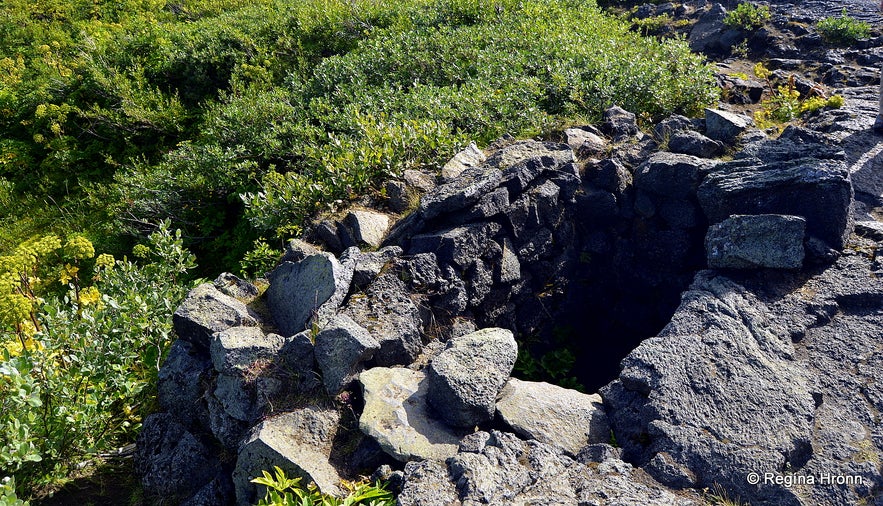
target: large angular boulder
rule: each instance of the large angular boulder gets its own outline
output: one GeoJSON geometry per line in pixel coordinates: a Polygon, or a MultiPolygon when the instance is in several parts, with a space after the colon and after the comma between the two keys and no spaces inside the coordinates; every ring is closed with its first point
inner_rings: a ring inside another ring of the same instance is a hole
{"type": "Polygon", "coordinates": [[[502,179],[502,173],[498,168],[482,165],[475,167],[468,168],[452,181],[437,187],[422,197],[417,211],[420,217],[426,220],[432,219],[444,214],[461,210],[475,203],[485,194],[496,187],[502,179]]]}
{"type": "Polygon", "coordinates": [[[853,191],[848,170],[842,161],[803,158],[765,164],[756,159],[738,160],[718,165],[705,179],[699,187],[697,193],[700,204],[710,223],[717,223],[733,215],[778,214],[802,216],[806,221],[806,232],[835,249],[842,250],[852,229],[853,191]]]}
{"type": "Polygon", "coordinates": [[[656,195],[676,199],[687,199],[693,195],[707,172],[715,166],[716,162],[702,159],[691,155],[661,152],[657,152],[635,170],[634,177],[634,186],[638,189],[656,195]]]}
{"type": "Polygon", "coordinates": [[[656,479],[669,486],[701,488],[717,484],[742,497],[754,497],[752,504],[800,504],[793,491],[771,483],[749,484],[745,478],[749,473],[788,469],[799,470],[814,453],[811,442],[816,404],[813,387],[816,380],[805,366],[794,360],[794,348],[786,332],[771,320],[769,309],[745,288],[727,278],[708,271],[699,273],[689,291],[684,293],[680,307],[659,337],[647,339],[623,360],[621,376],[601,391],[625,460],[643,465],[656,479]]]}
{"type": "Polygon", "coordinates": [[[348,315],[340,314],[330,321],[315,337],[315,358],[321,372],[326,390],[330,395],[335,395],[348,386],[356,377],[362,369],[362,364],[373,357],[376,351],[380,350],[380,345],[370,334],[367,330],[357,324],[348,315]]]}
{"type": "Polygon", "coordinates": [[[264,470],[271,470],[276,466],[282,469],[289,478],[302,477],[304,485],[313,482],[325,494],[340,494],[338,486],[341,478],[334,466],[329,461],[341,416],[336,410],[308,407],[295,411],[281,414],[268,419],[255,427],[239,451],[233,476],[237,502],[240,506],[252,505],[265,495],[265,487],[250,482],[253,478],[261,476],[264,470]]]}
{"type": "Polygon", "coordinates": [[[142,429],[138,437],[135,456],[135,470],[140,477],[144,488],[148,493],[170,500],[182,501],[193,495],[212,480],[221,469],[220,463],[213,455],[209,447],[190,432],[171,415],[166,413],[155,413],[145,418],[142,429]]]}
{"type": "Polygon", "coordinates": [[[202,350],[207,349],[213,334],[237,326],[259,326],[260,318],[247,307],[243,302],[223,293],[210,283],[204,283],[191,290],[173,315],[173,325],[178,337],[191,343],[202,350]]]}
{"type": "Polygon", "coordinates": [[[722,142],[726,144],[733,144],[739,136],[743,134],[746,130],[753,125],[753,120],[747,116],[726,111],[707,108],[705,111],[705,116],[706,136],[714,140],[722,142]]]}
{"type": "Polygon", "coordinates": [[[386,233],[390,226],[390,219],[388,215],[377,212],[365,210],[352,210],[347,215],[344,222],[349,226],[353,233],[354,239],[359,243],[363,243],[375,248],[380,246],[386,233]]]}
{"type": "Polygon", "coordinates": [[[709,267],[716,268],[750,269],[755,268],[796,269],[801,267],[804,259],[804,241],[806,222],[802,217],[781,215],[736,215],[710,227],[705,239],[706,254],[709,267]]]}
{"type": "Polygon", "coordinates": [[[441,231],[418,235],[411,238],[411,246],[408,254],[427,253],[431,252],[435,254],[439,262],[453,264],[462,267],[469,265],[475,258],[484,254],[490,240],[500,229],[500,225],[494,222],[483,222],[456,227],[441,231]]]}
{"type": "Polygon", "coordinates": [[[462,431],[456,431],[434,417],[430,412],[426,400],[429,385],[423,372],[402,368],[388,368],[376,367],[361,373],[359,379],[362,387],[365,404],[359,422],[362,432],[377,441],[385,453],[402,462],[426,459],[443,460],[456,454],[462,431]]]}
{"type": "Polygon", "coordinates": [[[600,395],[590,395],[542,382],[531,382],[510,378],[501,392],[496,404],[496,414],[519,435],[545,443],[562,450],[572,457],[577,455],[586,445],[594,443],[604,443],[610,441],[610,428],[600,395]]]}
{"type": "Polygon", "coordinates": [[[487,328],[450,340],[444,350],[434,358],[428,369],[429,402],[446,422],[456,427],[471,427],[491,419],[494,413],[496,397],[508,378],[517,357],[517,345],[511,331],[499,328],[487,328]]]}
{"type": "Polygon", "coordinates": [[[334,315],[348,293],[355,263],[351,262],[341,263],[330,253],[320,253],[307,257],[299,263],[285,262],[269,274],[270,285],[265,293],[268,305],[276,324],[283,335],[290,336],[303,331],[312,320],[321,325],[334,315]]]}

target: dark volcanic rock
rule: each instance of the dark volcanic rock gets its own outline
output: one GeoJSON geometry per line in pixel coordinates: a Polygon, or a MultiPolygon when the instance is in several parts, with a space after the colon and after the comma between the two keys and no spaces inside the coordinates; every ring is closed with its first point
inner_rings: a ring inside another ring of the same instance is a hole
{"type": "Polygon", "coordinates": [[[491,419],[494,413],[494,404],[498,394],[504,385],[514,365],[517,354],[517,347],[511,331],[497,328],[488,328],[450,340],[444,351],[434,358],[428,370],[429,393],[428,400],[444,420],[455,427],[470,427],[491,419]]]}
{"type": "Polygon", "coordinates": [[[699,188],[697,195],[702,208],[710,222],[717,223],[734,214],[780,214],[801,216],[806,219],[808,234],[816,237],[836,249],[842,249],[852,229],[853,192],[848,171],[842,162],[803,158],[790,161],[766,164],[755,159],[739,160],[718,165],[706,178],[699,188]]]}
{"type": "Polygon", "coordinates": [[[804,259],[804,240],[806,223],[803,218],[796,216],[770,215],[753,215],[745,216],[735,215],[710,227],[705,242],[708,263],[711,268],[731,268],[740,269],[763,268],[796,269],[801,267],[804,259]]]}

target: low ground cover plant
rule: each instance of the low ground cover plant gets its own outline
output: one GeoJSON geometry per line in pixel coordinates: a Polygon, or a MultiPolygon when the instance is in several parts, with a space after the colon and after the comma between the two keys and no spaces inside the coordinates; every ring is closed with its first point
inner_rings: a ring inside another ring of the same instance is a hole
{"type": "Polygon", "coordinates": [[[849,46],[863,39],[867,39],[870,35],[871,27],[869,23],[855,19],[847,14],[845,7],[839,17],[827,17],[817,22],[816,29],[821,36],[828,42],[836,45],[849,46]]]}
{"type": "Polygon", "coordinates": [[[723,22],[728,26],[748,31],[754,31],[760,29],[767,22],[771,19],[771,13],[769,7],[764,5],[757,5],[746,2],[742,2],[733,10],[727,12],[723,22]]]}

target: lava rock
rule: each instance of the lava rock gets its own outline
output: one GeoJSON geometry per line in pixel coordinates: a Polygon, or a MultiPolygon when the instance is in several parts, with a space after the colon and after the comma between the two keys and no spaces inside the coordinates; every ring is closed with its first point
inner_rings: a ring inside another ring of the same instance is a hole
{"type": "Polygon", "coordinates": [[[179,502],[190,497],[211,481],[221,469],[220,463],[207,446],[191,433],[171,415],[166,413],[155,413],[146,417],[137,439],[134,459],[136,473],[141,477],[142,487],[151,494],[172,502],[179,502]]]}
{"type": "Polygon", "coordinates": [[[600,135],[601,133],[590,126],[567,128],[564,132],[568,144],[574,153],[575,153],[581,158],[586,158],[594,156],[603,152],[607,146],[607,141],[600,135]]]}
{"type": "Polygon", "coordinates": [[[710,227],[706,236],[705,243],[708,265],[713,268],[751,269],[756,268],[796,269],[801,268],[804,258],[804,240],[806,221],[800,216],[769,215],[735,215],[710,227]]]}
{"type": "Polygon", "coordinates": [[[622,142],[638,134],[639,130],[637,124],[635,114],[628,111],[618,106],[612,106],[605,110],[603,114],[603,121],[601,129],[604,133],[611,136],[614,142],[622,142]]]}
{"type": "Polygon", "coordinates": [[[711,223],[717,223],[732,215],[755,214],[777,214],[801,216],[805,218],[807,234],[819,238],[835,249],[842,249],[852,229],[853,192],[848,171],[841,161],[803,158],[794,160],[765,164],[756,159],[738,160],[718,165],[705,179],[697,191],[697,197],[706,216],[711,223]]]}
{"type": "Polygon", "coordinates": [[[259,295],[259,291],[257,287],[251,283],[236,276],[230,273],[221,273],[213,282],[214,286],[223,293],[246,304],[253,302],[259,295]]]}
{"type": "Polygon", "coordinates": [[[686,199],[693,196],[704,176],[717,163],[688,155],[662,152],[654,153],[644,164],[635,169],[634,180],[635,188],[660,196],[678,199],[686,199]]]}
{"type": "Polygon", "coordinates": [[[191,290],[173,315],[173,325],[178,337],[193,344],[200,349],[206,350],[214,333],[238,326],[259,326],[260,318],[248,309],[244,303],[219,291],[213,284],[204,283],[191,290]]]}
{"type": "Polygon", "coordinates": [[[753,120],[747,116],[726,111],[714,109],[706,108],[705,113],[706,136],[714,140],[722,142],[726,144],[733,144],[741,134],[745,132],[749,127],[753,125],[753,120]]]}
{"type": "Polygon", "coordinates": [[[486,155],[480,150],[473,141],[466,148],[458,153],[442,167],[441,176],[443,181],[449,182],[461,175],[467,169],[479,166],[486,161],[486,155]]]}
{"type": "Polygon", "coordinates": [[[317,247],[309,243],[299,239],[291,239],[286,245],[282,258],[280,259],[280,263],[285,262],[299,262],[312,255],[318,254],[322,251],[317,247]]]}
{"type": "Polygon", "coordinates": [[[303,331],[312,319],[321,325],[334,315],[348,293],[353,274],[354,264],[350,262],[342,263],[329,253],[320,253],[306,258],[299,263],[285,262],[269,274],[270,285],[265,293],[269,308],[278,327],[283,335],[290,336],[303,331]]]}
{"type": "Polygon", "coordinates": [[[348,316],[344,314],[338,314],[315,336],[315,357],[322,374],[326,391],[331,395],[335,395],[345,388],[353,381],[360,371],[363,363],[371,359],[380,348],[380,344],[375,340],[367,330],[357,324],[348,316]]]}
{"type": "Polygon", "coordinates": [[[412,363],[422,350],[421,332],[422,320],[419,311],[411,299],[406,286],[394,273],[386,273],[377,278],[366,290],[364,294],[356,294],[351,297],[344,312],[357,324],[366,329],[379,344],[379,348],[374,355],[374,363],[379,366],[404,365],[412,363]]]}
{"type": "Polygon", "coordinates": [[[483,165],[476,167],[468,168],[452,181],[437,187],[422,197],[417,211],[422,219],[429,220],[444,214],[462,210],[477,202],[483,195],[497,187],[503,176],[501,171],[495,167],[483,165]]]}
{"type": "Polygon", "coordinates": [[[559,448],[572,457],[588,444],[607,442],[610,437],[610,429],[600,395],[589,395],[546,383],[522,381],[515,378],[510,378],[499,395],[496,405],[496,414],[519,435],[559,448]]]}
{"type": "Polygon", "coordinates": [[[356,242],[366,244],[371,247],[376,248],[380,246],[386,233],[390,227],[390,219],[388,215],[378,212],[363,210],[352,210],[346,216],[345,221],[352,231],[356,242]]]}
{"type": "Polygon", "coordinates": [[[261,362],[271,363],[284,343],[283,337],[275,334],[265,334],[260,328],[252,327],[236,327],[214,334],[210,347],[210,354],[215,370],[221,374],[234,375],[244,375],[248,369],[261,362]]]}
{"type": "Polygon", "coordinates": [[[253,505],[265,492],[265,487],[250,482],[253,478],[261,476],[262,471],[271,470],[276,466],[282,469],[289,478],[301,477],[305,483],[314,482],[323,494],[340,494],[338,486],[341,477],[329,461],[341,416],[336,410],[308,407],[295,411],[281,414],[268,419],[256,426],[239,451],[233,476],[237,502],[241,506],[253,505]]]}
{"type": "Polygon", "coordinates": [[[433,359],[428,369],[429,402],[446,422],[456,427],[471,427],[493,418],[496,397],[508,378],[517,357],[517,345],[511,331],[498,328],[487,328],[449,341],[445,349],[433,359]]]}
{"type": "Polygon", "coordinates": [[[423,372],[402,368],[386,368],[376,367],[363,372],[359,378],[362,388],[365,405],[359,420],[359,426],[363,433],[376,440],[387,454],[402,462],[426,459],[443,460],[456,454],[461,434],[431,415],[426,401],[429,385],[423,372]]]}
{"type": "Polygon", "coordinates": [[[412,236],[409,254],[413,255],[419,253],[434,253],[441,264],[452,264],[462,267],[468,266],[475,258],[483,255],[491,238],[501,229],[500,225],[494,222],[484,222],[480,223],[469,224],[440,231],[412,236]]]}
{"type": "Polygon", "coordinates": [[[401,248],[397,246],[387,246],[377,251],[371,252],[360,252],[354,256],[354,269],[352,283],[356,288],[363,288],[370,284],[382,270],[386,266],[393,260],[401,256],[403,252],[401,248]]]}
{"type": "Polygon", "coordinates": [[[424,461],[409,462],[404,469],[404,480],[401,493],[398,497],[397,504],[401,506],[454,506],[460,504],[456,486],[451,481],[448,469],[444,461],[432,460],[422,460],[424,461]]]}
{"type": "Polygon", "coordinates": [[[695,156],[702,158],[712,158],[723,153],[724,147],[722,143],[713,140],[693,130],[684,130],[673,134],[669,139],[668,150],[674,153],[680,153],[695,156]]]}
{"type": "Polygon", "coordinates": [[[167,357],[158,373],[158,400],[162,410],[170,413],[181,423],[190,430],[194,430],[202,426],[207,427],[208,413],[203,393],[202,384],[210,379],[212,370],[212,363],[209,357],[202,353],[198,353],[193,344],[187,341],[178,339],[171,345],[167,357]]]}

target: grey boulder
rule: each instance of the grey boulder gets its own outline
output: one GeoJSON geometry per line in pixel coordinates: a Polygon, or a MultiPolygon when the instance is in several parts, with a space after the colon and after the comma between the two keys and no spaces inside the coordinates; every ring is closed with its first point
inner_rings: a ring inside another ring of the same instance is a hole
{"type": "Polygon", "coordinates": [[[287,336],[293,335],[305,329],[312,320],[320,325],[334,315],[348,292],[353,273],[354,263],[350,262],[341,263],[330,253],[320,253],[307,257],[299,263],[285,262],[269,274],[270,285],[265,293],[269,308],[281,333],[287,336]]]}
{"type": "Polygon", "coordinates": [[[178,337],[187,341],[202,349],[207,349],[214,333],[238,326],[259,326],[260,320],[256,314],[252,313],[244,303],[218,290],[213,284],[204,283],[191,290],[173,315],[173,324],[178,337]]]}
{"type": "Polygon", "coordinates": [[[330,462],[330,457],[341,416],[336,410],[308,407],[295,411],[281,414],[268,419],[255,427],[239,451],[233,475],[237,503],[242,506],[251,505],[264,496],[265,487],[250,483],[252,479],[261,476],[264,470],[272,472],[274,466],[280,467],[289,478],[302,477],[304,485],[314,482],[322,493],[338,495],[340,478],[338,472],[330,462]]]}
{"type": "Polygon", "coordinates": [[[714,140],[722,142],[726,144],[733,144],[740,135],[753,125],[753,120],[747,116],[726,111],[716,109],[706,108],[705,113],[706,136],[714,140]]]}
{"type": "Polygon", "coordinates": [[[362,432],[377,441],[385,453],[402,462],[425,459],[443,460],[456,454],[461,434],[431,416],[426,400],[428,385],[423,372],[402,368],[386,368],[378,367],[362,372],[359,378],[362,387],[365,405],[359,420],[359,425],[362,432]]]}
{"type": "Polygon", "coordinates": [[[531,382],[510,378],[501,392],[496,404],[496,414],[519,435],[545,443],[562,450],[573,458],[588,444],[609,442],[610,436],[610,429],[600,396],[596,394],[589,395],[543,382],[531,382]]]}
{"type": "Polygon", "coordinates": [[[493,415],[497,396],[508,378],[517,357],[517,345],[511,331],[499,328],[487,328],[463,336],[451,339],[444,350],[432,360],[428,368],[429,402],[446,422],[456,427],[470,427],[491,419],[493,415]]]}
{"type": "Polygon", "coordinates": [[[708,265],[712,268],[750,269],[757,268],[795,269],[801,268],[804,258],[804,239],[806,222],[802,217],[781,215],[735,215],[710,227],[705,239],[705,245],[708,265]]]}
{"type": "Polygon", "coordinates": [[[335,395],[348,386],[356,377],[362,368],[362,364],[373,357],[374,353],[380,349],[380,345],[370,334],[367,330],[357,324],[348,316],[341,314],[333,318],[315,337],[315,346],[314,350],[316,361],[322,374],[326,391],[331,395],[335,395]]]}

